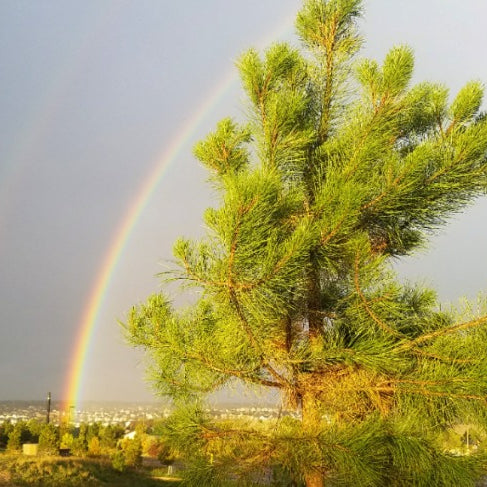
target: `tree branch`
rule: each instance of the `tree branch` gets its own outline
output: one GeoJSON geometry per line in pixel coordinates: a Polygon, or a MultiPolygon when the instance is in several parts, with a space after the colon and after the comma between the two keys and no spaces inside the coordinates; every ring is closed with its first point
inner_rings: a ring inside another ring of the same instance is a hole
{"type": "Polygon", "coordinates": [[[278,382],[272,381],[257,377],[251,374],[257,371],[261,368],[261,365],[247,370],[233,369],[224,368],[216,365],[205,356],[200,354],[186,353],[185,356],[189,359],[196,360],[211,370],[222,374],[229,375],[265,386],[272,387],[281,388],[282,384],[278,382]]]}
{"type": "Polygon", "coordinates": [[[447,335],[462,330],[473,328],[481,325],[487,323],[487,314],[477,319],[467,322],[455,325],[451,327],[435,331],[419,337],[402,345],[400,348],[411,348],[417,345],[441,336],[447,335]]]}
{"type": "Polygon", "coordinates": [[[270,364],[268,359],[265,355],[262,347],[256,338],[242,310],[234,289],[230,289],[230,299],[239,317],[244,330],[251,344],[260,356],[262,367],[266,369],[276,380],[283,387],[292,388],[292,384],[275,370],[270,364]]]}
{"type": "Polygon", "coordinates": [[[380,319],[373,311],[369,306],[367,300],[360,287],[359,276],[359,256],[357,252],[354,264],[354,277],[355,289],[361,300],[365,309],[369,315],[373,320],[381,329],[394,336],[401,337],[403,335],[393,329],[380,319]]]}

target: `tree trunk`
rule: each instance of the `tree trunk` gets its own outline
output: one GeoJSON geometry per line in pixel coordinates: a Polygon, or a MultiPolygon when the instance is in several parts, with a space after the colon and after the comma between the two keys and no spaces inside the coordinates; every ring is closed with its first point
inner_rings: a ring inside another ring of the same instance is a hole
{"type": "Polygon", "coordinates": [[[319,264],[316,257],[314,255],[314,251],[310,257],[311,268],[308,277],[308,283],[307,314],[309,330],[308,332],[309,338],[311,344],[320,337],[323,326],[323,318],[321,312],[321,289],[319,268],[319,264]]]}
{"type": "MultiPolygon", "coordinates": [[[[320,331],[322,324],[320,313],[319,314],[321,297],[319,277],[318,266],[314,263],[315,258],[311,255],[311,260],[313,264],[309,279],[308,320],[309,332],[308,330],[309,341],[312,347],[320,335],[320,331]]],[[[321,416],[318,406],[316,397],[310,392],[304,392],[302,399],[302,422],[304,431],[310,435],[314,435],[319,431],[321,423],[321,416]]],[[[323,475],[321,471],[312,468],[318,465],[310,465],[311,468],[305,474],[306,487],[324,487],[323,475]]],[[[305,378],[304,389],[306,391],[307,387],[305,378]]]]}
{"type": "Polygon", "coordinates": [[[305,479],[306,487],[323,487],[324,485],[322,476],[320,472],[310,472],[305,474],[305,479]]]}
{"type": "MultiPolygon", "coordinates": [[[[311,435],[316,435],[320,429],[321,423],[321,417],[316,399],[313,394],[305,393],[302,399],[302,424],[305,432],[311,435]]],[[[309,465],[310,469],[305,472],[305,479],[306,487],[324,487],[324,481],[322,472],[312,467],[319,467],[317,466],[309,465]]]]}

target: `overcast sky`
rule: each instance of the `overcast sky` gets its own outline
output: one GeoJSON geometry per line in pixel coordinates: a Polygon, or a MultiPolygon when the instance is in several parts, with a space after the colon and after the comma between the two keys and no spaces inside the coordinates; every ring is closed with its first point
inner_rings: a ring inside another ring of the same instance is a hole
{"type": "MultiPolygon", "coordinates": [[[[60,400],[75,345],[76,336],[91,293],[115,235],[165,149],[175,140],[230,71],[236,58],[249,46],[260,47],[274,35],[293,40],[291,19],[300,6],[299,0],[191,0],[181,1],[159,0],[45,0],[2,0],[0,10],[0,399],[43,399],[48,390],[60,400]]],[[[102,400],[149,400],[154,397],[144,381],[144,370],[138,355],[124,344],[116,319],[123,320],[129,308],[160,288],[156,275],[171,256],[172,244],[178,235],[195,236],[202,233],[201,215],[210,200],[204,172],[192,157],[191,146],[225,116],[243,116],[242,97],[237,80],[208,111],[168,168],[137,222],[114,272],[100,311],[86,364],[82,398],[102,400]]],[[[446,83],[454,93],[469,79],[487,80],[487,64],[485,60],[487,4],[484,0],[367,0],[362,30],[368,40],[362,54],[381,59],[391,45],[405,43],[413,47],[417,58],[415,80],[436,80],[446,83]]],[[[486,227],[487,201],[482,199],[432,241],[429,251],[399,264],[400,272],[409,279],[421,279],[435,287],[444,301],[487,290],[486,227]]]]}

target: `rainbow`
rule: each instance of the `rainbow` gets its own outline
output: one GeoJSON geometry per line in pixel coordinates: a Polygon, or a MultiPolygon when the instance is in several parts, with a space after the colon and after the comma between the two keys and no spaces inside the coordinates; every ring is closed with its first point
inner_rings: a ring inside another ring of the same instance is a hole
{"type": "MultiPolygon", "coordinates": [[[[235,70],[231,69],[225,75],[194,114],[188,123],[182,127],[170,146],[157,157],[155,167],[146,179],[123,219],[112,240],[102,266],[96,278],[79,325],[74,347],[71,355],[72,359],[66,377],[63,397],[69,407],[77,407],[80,401],[84,375],[84,367],[97,320],[111,282],[112,276],[122,255],[130,236],[156,188],[162,179],[167,169],[186,146],[202,121],[237,81],[235,70]]],[[[260,46],[269,44],[273,40],[281,38],[290,31],[293,17],[287,16],[274,31],[274,33],[259,43],[260,46]]]]}

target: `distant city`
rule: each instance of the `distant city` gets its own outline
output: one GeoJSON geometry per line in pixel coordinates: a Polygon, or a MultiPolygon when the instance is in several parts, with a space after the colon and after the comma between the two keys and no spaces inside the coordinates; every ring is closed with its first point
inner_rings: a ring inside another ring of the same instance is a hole
{"type": "MultiPolygon", "coordinates": [[[[162,419],[168,417],[171,412],[171,406],[166,403],[90,402],[84,403],[75,409],[73,405],[68,407],[65,403],[53,401],[49,414],[49,421],[55,424],[70,423],[74,426],[78,426],[82,423],[99,423],[103,425],[121,425],[128,427],[136,422],[162,419]]],[[[249,418],[263,420],[267,420],[281,416],[295,416],[295,412],[285,411],[274,405],[254,406],[235,404],[226,404],[212,407],[206,411],[214,417],[222,419],[243,418],[249,418]]],[[[47,421],[47,401],[0,401],[0,422],[9,421],[14,424],[21,421],[28,421],[32,419],[40,421],[47,421]]]]}

